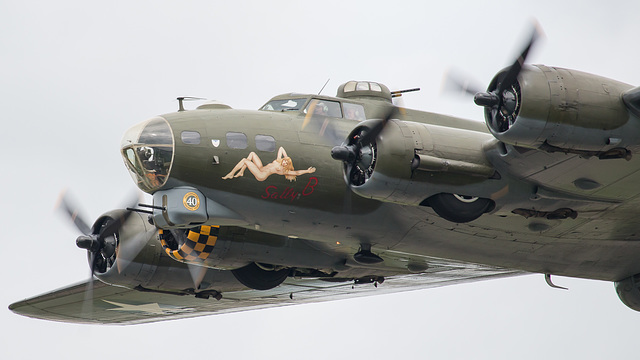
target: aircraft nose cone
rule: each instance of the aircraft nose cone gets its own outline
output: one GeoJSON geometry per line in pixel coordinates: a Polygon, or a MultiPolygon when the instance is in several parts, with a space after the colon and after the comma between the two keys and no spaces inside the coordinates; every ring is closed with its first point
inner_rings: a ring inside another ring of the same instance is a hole
{"type": "Polygon", "coordinates": [[[125,164],[136,184],[141,190],[150,193],[162,187],[168,179],[173,159],[174,151],[175,147],[172,129],[167,120],[161,117],[157,117],[130,128],[125,134],[121,142],[121,151],[125,164]]]}

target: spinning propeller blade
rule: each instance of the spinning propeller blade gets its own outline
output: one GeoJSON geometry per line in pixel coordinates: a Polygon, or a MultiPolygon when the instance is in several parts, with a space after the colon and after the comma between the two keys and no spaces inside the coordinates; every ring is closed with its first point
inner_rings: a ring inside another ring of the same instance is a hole
{"type": "Polygon", "coordinates": [[[507,70],[498,80],[497,86],[493,89],[489,89],[485,92],[479,92],[474,96],[474,101],[477,105],[489,108],[496,108],[500,109],[505,104],[508,99],[505,98],[510,89],[517,83],[517,78],[520,73],[530,51],[538,39],[542,34],[541,30],[537,23],[534,23],[532,34],[529,40],[524,47],[520,54],[513,63],[507,70]]]}
{"type": "MultiPolygon", "coordinates": [[[[95,272],[102,273],[117,260],[117,253],[121,253],[124,251],[117,251],[120,245],[119,236],[120,229],[124,226],[133,212],[128,210],[111,212],[109,216],[102,216],[90,227],[84,219],[86,218],[80,214],[80,210],[74,203],[66,191],[60,195],[57,208],[70,218],[70,219],[81,234],[76,240],[76,245],[80,248],[87,250],[88,259],[90,271],[90,276],[87,285],[83,307],[83,312],[88,315],[92,312],[94,277],[95,272]]],[[[126,254],[133,259],[138,252],[143,248],[146,241],[139,247],[140,241],[134,241],[138,239],[132,239],[131,243],[137,246],[128,245],[126,254]],[[128,248],[133,246],[134,250],[129,251],[128,248]],[[135,255],[128,254],[135,252],[135,255]]],[[[138,199],[136,196],[135,202],[137,205],[138,199]]],[[[147,235],[143,233],[139,235],[147,235]]]]}
{"type": "Polygon", "coordinates": [[[471,80],[468,76],[464,76],[457,73],[452,70],[448,70],[443,77],[443,81],[441,90],[444,92],[461,94],[474,96],[478,93],[483,91],[482,87],[475,81],[471,80]]]}

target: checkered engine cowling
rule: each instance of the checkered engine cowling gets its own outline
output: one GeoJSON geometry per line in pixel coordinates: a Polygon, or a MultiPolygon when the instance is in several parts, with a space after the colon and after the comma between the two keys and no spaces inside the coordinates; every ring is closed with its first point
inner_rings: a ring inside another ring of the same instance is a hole
{"type": "Polygon", "coordinates": [[[207,259],[211,253],[217,240],[219,231],[219,226],[211,226],[203,225],[185,231],[181,230],[176,230],[172,231],[160,229],[158,233],[160,241],[165,252],[171,257],[176,260],[185,262],[196,261],[201,262],[207,259]]]}

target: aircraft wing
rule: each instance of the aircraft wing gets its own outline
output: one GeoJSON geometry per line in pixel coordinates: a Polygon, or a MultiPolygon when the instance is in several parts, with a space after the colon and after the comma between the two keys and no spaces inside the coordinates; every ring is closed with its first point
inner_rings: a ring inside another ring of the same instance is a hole
{"type": "Polygon", "coordinates": [[[273,289],[264,291],[252,290],[237,290],[223,291],[221,300],[196,298],[192,295],[177,295],[165,293],[135,290],[108,285],[96,280],[93,285],[93,297],[88,299],[85,293],[89,288],[89,281],[79,283],[45,294],[11,304],[9,308],[14,312],[29,317],[63,322],[124,325],[156,322],[160,321],[251,310],[273,307],[317,302],[429,288],[488,279],[520,275],[524,272],[467,264],[463,266],[457,264],[452,266],[439,266],[421,274],[389,276],[382,284],[360,284],[356,285],[352,282],[333,282],[316,279],[301,279],[289,278],[281,285],[273,289]]]}

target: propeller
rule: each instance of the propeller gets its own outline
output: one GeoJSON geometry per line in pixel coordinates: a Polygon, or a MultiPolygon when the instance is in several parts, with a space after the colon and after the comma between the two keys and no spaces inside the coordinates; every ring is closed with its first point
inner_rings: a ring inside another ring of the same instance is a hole
{"type": "Polygon", "coordinates": [[[139,233],[133,238],[127,241],[119,241],[117,246],[115,263],[117,268],[118,273],[124,272],[146,245],[151,238],[156,235],[156,231],[154,228],[153,230],[139,233]]]}
{"type": "Polygon", "coordinates": [[[58,202],[57,208],[66,213],[79,231],[83,234],[88,234],[91,232],[91,228],[87,224],[79,213],[79,210],[73,205],[68,196],[66,191],[63,191],[60,195],[58,202]]]}
{"type": "Polygon", "coordinates": [[[68,216],[81,234],[76,240],[76,245],[80,248],[86,249],[88,253],[91,274],[93,274],[98,261],[97,253],[104,249],[108,259],[115,253],[115,238],[113,235],[117,229],[117,223],[112,222],[108,225],[103,223],[99,224],[94,224],[93,228],[89,226],[84,217],[80,214],[80,210],[71,199],[65,190],[60,196],[58,203],[58,208],[68,216]],[[107,225],[105,228],[103,225],[107,225]]]}
{"type": "Polygon", "coordinates": [[[489,125],[496,131],[501,132],[508,130],[515,120],[519,110],[520,102],[519,100],[520,88],[517,78],[521,71],[529,52],[542,33],[537,23],[534,23],[534,27],[531,37],[524,48],[514,62],[494,79],[485,92],[479,92],[474,95],[474,102],[478,105],[484,107],[487,115],[490,119],[489,125]]]}
{"type": "Polygon", "coordinates": [[[363,184],[368,179],[375,164],[376,158],[376,145],[375,140],[382,131],[389,121],[397,112],[398,108],[394,106],[389,106],[381,119],[369,121],[370,127],[360,127],[350,134],[346,142],[341,145],[333,147],[331,151],[331,155],[333,159],[343,161],[345,165],[346,180],[348,186],[354,185],[358,186],[363,184]]]}
{"type": "Polygon", "coordinates": [[[118,237],[119,230],[125,223],[132,213],[131,211],[126,211],[114,218],[104,218],[95,223],[91,232],[80,235],[76,240],[76,245],[80,248],[87,250],[90,258],[90,267],[92,274],[97,271],[99,273],[103,273],[114,264],[115,260],[116,250],[120,245],[118,237]]]}
{"type": "Polygon", "coordinates": [[[191,263],[187,263],[188,269],[194,285],[194,290],[198,290],[208,270],[208,268],[202,265],[198,265],[191,263]]]}
{"type": "Polygon", "coordinates": [[[483,92],[482,87],[476,82],[478,81],[473,80],[468,76],[462,75],[458,72],[453,70],[449,70],[444,74],[441,90],[444,92],[475,96],[478,93],[483,92]]]}
{"type": "MultiPolygon", "coordinates": [[[[78,207],[71,199],[65,190],[60,196],[57,207],[67,215],[81,234],[76,238],[76,244],[79,248],[87,250],[90,270],[90,278],[85,291],[85,301],[83,305],[83,312],[90,314],[92,310],[92,305],[94,281],[94,274],[106,272],[118,260],[121,253],[125,253],[129,256],[135,252],[134,257],[144,247],[138,245],[142,242],[138,239],[127,242],[127,246],[136,245],[136,250],[127,249],[125,252],[120,250],[119,232],[131,215],[132,211],[126,210],[110,212],[108,216],[102,216],[90,227],[81,213],[78,207]]],[[[136,196],[136,204],[138,199],[136,196]]],[[[146,241],[141,244],[146,244],[146,241]]]]}

